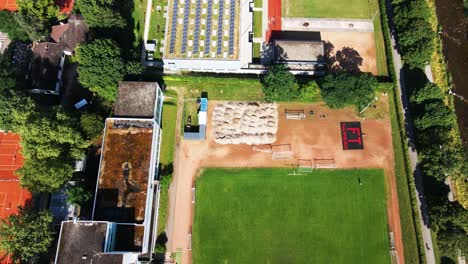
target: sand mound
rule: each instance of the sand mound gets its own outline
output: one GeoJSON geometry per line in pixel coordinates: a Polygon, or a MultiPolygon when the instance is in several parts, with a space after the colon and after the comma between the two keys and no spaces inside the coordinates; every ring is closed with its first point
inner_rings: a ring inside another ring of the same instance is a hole
{"type": "Polygon", "coordinates": [[[216,142],[222,144],[247,144],[251,145],[260,144],[272,144],[276,139],[276,133],[278,126],[278,118],[277,103],[239,102],[225,102],[217,105],[214,109],[212,121],[214,137],[216,142]]]}

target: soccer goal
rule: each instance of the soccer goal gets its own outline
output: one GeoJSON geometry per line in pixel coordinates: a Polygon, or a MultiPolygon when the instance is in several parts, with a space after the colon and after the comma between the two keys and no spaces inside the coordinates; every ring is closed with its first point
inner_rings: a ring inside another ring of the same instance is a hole
{"type": "Polygon", "coordinates": [[[252,147],[253,151],[257,151],[261,152],[270,153],[272,152],[272,145],[270,144],[264,144],[260,145],[252,145],[252,147]]]}
{"type": "Polygon", "coordinates": [[[315,168],[336,168],[334,158],[322,159],[316,159],[318,158],[314,159],[314,164],[315,168]]]}
{"type": "Polygon", "coordinates": [[[291,149],[291,145],[289,144],[277,144],[271,146],[272,155],[272,159],[275,160],[288,160],[293,158],[293,154],[291,149]]]}
{"type": "Polygon", "coordinates": [[[301,120],[305,119],[306,116],[304,110],[290,110],[286,109],[285,112],[286,119],[295,120],[301,120]]]}
{"type": "Polygon", "coordinates": [[[314,167],[313,168],[313,163],[311,159],[299,159],[297,160],[298,168],[298,172],[309,173],[313,171],[314,167]]]}

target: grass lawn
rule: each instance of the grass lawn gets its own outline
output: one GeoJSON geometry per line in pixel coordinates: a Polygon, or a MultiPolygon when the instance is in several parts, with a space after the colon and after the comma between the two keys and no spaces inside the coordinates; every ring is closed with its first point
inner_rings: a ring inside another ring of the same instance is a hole
{"type": "MultiPolygon", "coordinates": [[[[163,166],[170,166],[173,162],[174,156],[175,134],[177,111],[177,94],[173,91],[170,90],[165,93],[166,97],[163,104],[162,121],[162,140],[160,154],[160,164],[163,166]],[[171,97],[173,98],[166,98],[171,97]]],[[[168,195],[168,189],[172,175],[164,175],[161,182],[160,202],[160,206],[158,220],[158,235],[165,231],[165,226],[167,217],[168,195]]]]}
{"type": "Polygon", "coordinates": [[[291,169],[206,169],[197,181],[196,192],[195,214],[192,238],[193,260],[194,264],[229,263],[350,263],[390,263],[389,242],[387,228],[384,175],[382,170],[316,170],[311,174],[291,176],[291,169]],[[362,186],[357,182],[359,176],[362,186]]]}
{"type": "Polygon", "coordinates": [[[282,3],[282,14],[284,17],[325,18],[370,18],[369,5],[368,0],[331,0],[324,2],[320,0],[284,0],[282,3]]]}
{"type": "Polygon", "coordinates": [[[138,41],[142,41],[143,39],[144,30],[145,22],[145,13],[147,5],[147,0],[135,0],[133,1],[134,5],[132,15],[134,22],[134,29],[135,37],[138,41]]]}
{"type": "Polygon", "coordinates": [[[263,3],[263,1],[261,0],[254,0],[254,7],[261,8],[263,3]]]}
{"type": "Polygon", "coordinates": [[[256,59],[260,59],[260,53],[261,43],[253,43],[253,58],[256,59]]]}
{"type": "Polygon", "coordinates": [[[209,100],[225,100],[244,101],[242,100],[251,101],[262,101],[264,97],[262,90],[262,85],[258,79],[246,78],[232,78],[223,76],[217,77],[196,76],[182,75],[176,76],[165,76],[164,79],[165,84],[169,87],[179,87],[184,89],[184,98],[196,98],[200,96],[202,91],[207,91],[209,100]]]}
{"type": "Polygon", "coordinates": [[[414,191],[414,184],[411,179],[412,176],[408,167],[407,154],[405,150],[406,146],[403,142],[401,131],[401,127],[398,120],[398,107],[395,100],[393,91],[389,91],[388,96],[392,129],[392,139],[394,150],[395,173],[396,177],[401,227],[404,250],[405,263],[421,263],[422,259],[420,259],[419,254],[417,235],[420,229],[416,229],[417,226],[414,219],[418,217],[413,215],[412,202],[416,203],[411,196],[414,191]]]}
{"type": "Polygon", "coordinates": [[[253,13],[254,15],[253,20],[254,34],[254,38],[261,38],[262,36],[262,12],[260,11],[254,11],[253,13]]]}

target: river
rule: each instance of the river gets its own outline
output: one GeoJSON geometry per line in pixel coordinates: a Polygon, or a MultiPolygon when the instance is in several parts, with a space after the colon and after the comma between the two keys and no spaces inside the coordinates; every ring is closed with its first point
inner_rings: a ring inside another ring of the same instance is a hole
{"type": "Polygon", "coordinates": [[[443,44],[443,51],[447,61],[449,71],[452,77],[452,81],[454,85],[453,91],[459,96],[455,98],[455,108],[458,119],[459,127],[464,145],[468,147],[468,17],[464,17],[463,0],[436,0],[436,5],[438,21],[442,28],[439,33],[442,38],[443,44]]]}

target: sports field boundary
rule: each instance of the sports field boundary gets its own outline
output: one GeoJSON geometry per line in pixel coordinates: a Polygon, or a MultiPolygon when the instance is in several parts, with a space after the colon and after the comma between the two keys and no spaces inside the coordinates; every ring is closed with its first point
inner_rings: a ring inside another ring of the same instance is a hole
{"type": "Polygon", "coordinates": [[[400,218],[402,225],[402,235],[405,257],[405,261],[409,263],[425,263],[426,261],[422,239],[421,228],[418,223],[419,215],[419,208],[417,207],[415,183],[411,172],[409,160],[408,145],[406,138],[406,133],[399,95],[396,83],[396,74],[393,60],[389,22],[387,13],[388,11],[385,0],[378,0],[380,12],[381,25],[387,58],[388,75],[391,82],[391,87],[389,90],[389,100],[390,116],[392,128],[392,137],[395,161],[395,171],[400,210],[400,218]]]}

